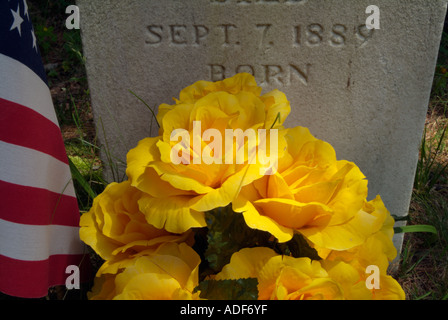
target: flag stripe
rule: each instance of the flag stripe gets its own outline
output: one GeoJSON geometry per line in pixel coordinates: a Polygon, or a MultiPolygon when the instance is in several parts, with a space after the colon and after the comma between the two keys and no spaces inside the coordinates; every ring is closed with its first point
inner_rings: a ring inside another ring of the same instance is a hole
{"type": "Polygon", "coordinates": [[[0,230],[3,230],[0,234],[0,254],[9,258],[26,261],[36,261],[48,259],[51,255],[76,254],[83,254],[85,247],[79,240],[79,227],[73,227],[54,225],[46,225],[40,226],[19,224],[0,219],[0,230]]]}
{"type": "Polygon", "coordinates": [[[0,159],[0,180],[14,184],[38,188],[46,189],[53,192],[76,197],[73,185],[71,182],[71,173],[68,165],[44,153],[31,149],[15,145],[0,141],[0,153],[2,156],[0,159]]]}
{"type": "Polygon", "coordinates": [[[55,124],[59,127],[59,126],[54,109],[50,92],[48,87],[45,82],[28,67],[20,62],[0,53],[0,76],[6,81],[0,81],[0,97],[4,99],[20,105],[29,107],[55,124]]]}
{"type": "Polygon", "coordinates": [[[30,108],[0,98],[0,105],[1,109],[0,118],[0,140],[13,144],[34,149],[48,154],[63,162],[68,164],[67,157],[60,129],[58,126],[30,108]]]}
{"type": "Polygon", "coordinates": [[[70,226],[78,226],[79,222],[79,211],[77,205],[77,199],[73,197],[59,194],[43,189],[23,186],[0,181],[0,193],[6,201],[0,201],[0,210],[3,219],[9,221],[17,223],[40,225],[52,224],[70,226]]]}
{"type": "Polygon", "coordinates": [[[56,255],[52,256],[48,259],[40,261],[25,261],[13,259],[0,255],[0,263],[2,270],[0,273],[0,291],[12,296],[28,298],[39,298],[47,295],[49,286],[64,284],[69,274],[64,273],[68,265],[73,265],[80,266],[80,281],[90,278],[90,271],[88,268],[88,256],[80,255],[56,255]],[[4,272],[7,270],[14,270],[14,272],[4,272]]]}

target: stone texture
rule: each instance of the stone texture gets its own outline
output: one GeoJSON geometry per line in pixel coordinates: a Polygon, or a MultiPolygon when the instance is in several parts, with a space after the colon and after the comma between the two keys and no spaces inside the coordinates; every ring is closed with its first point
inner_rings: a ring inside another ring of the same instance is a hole
{"type": "MultiPolygon", "coordinates": [[[[94,115],[100,140],[113,158],[124,162],[127,151],[145,136],[157,134],[157,128],[148,109],[127,90],[131,90],[156,109],[161,102],[171,103],[181,89],[198,80],[218,80],[242,71],[253,73],[265,92],[276,87],[284,92],[291,102],[292,110],[286,126],[307,126],[315,136],[331,143],[336,149],[338,158],[356,162],[369,180],[369,198],[379,193],[394,216],[405,216],[408,210],[418,154],[446,9],[446,0],[378,0],[374,3],[380,8],[380,30],[369,30],[364,26],[368,15],[364,12],[371,1],[359,0],[226,0],[169,1],[151,0],[92,1],[78,0],[81,17],[81,27],[94,115]]],[[[401,246],[402,238],[396,238],[396,246],[401,246]]]]}

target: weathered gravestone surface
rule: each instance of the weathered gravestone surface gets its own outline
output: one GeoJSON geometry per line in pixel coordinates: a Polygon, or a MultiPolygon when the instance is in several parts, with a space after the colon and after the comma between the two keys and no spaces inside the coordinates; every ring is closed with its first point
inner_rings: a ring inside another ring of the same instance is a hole
{"type": "MultiPolygon", "coordinates": [[[[94,115],[100,140],[112,156],[125,161],[126,153],[144,137],[157,134],[157,128],[148,109],[127,90],[132,90],[152,107],[171,102],[180,90],[198,80],[220,80],[240,72],[252,73],[265,92],[277,88],[284,92],[291,103],[292,111],[285,126],[307,126],[315,136],[332,144],[339,158],[354,161],[369,179],[369,197],[380,194],[392,215],[405,216],[408,210],[418,154],[446,9],[446,0],[378,0],[374,2],[380,11],[380,29],[368,29],[366,9],[373,1],[355,0],[137,0],[105,1],[79,0],[81,27],[94,115]]],[[[401,247],[402,238],[396,237],[396,246],[401,247]]]]}

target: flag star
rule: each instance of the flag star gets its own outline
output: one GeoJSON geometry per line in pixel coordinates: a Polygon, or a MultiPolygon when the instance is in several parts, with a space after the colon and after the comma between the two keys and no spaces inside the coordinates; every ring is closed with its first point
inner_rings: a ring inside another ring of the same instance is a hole
{"type": "Polygon", "coordinates": [[[26,0],[23,0],[24,10],[24,16],[27,16],[29,20],[29,15],[28,8],[26,0]]]}
{"type": "Polygon", "coordinates": [[[14,20],[12,25],[10,29],[10,31],[17,29],[19,33],[20,37],[21,35],[21,24],[22,24],[24,20],[23,19],[20,15],[20,8],[18,4],[17,12],[11,9],[11,12],[13,16],[14,20]]]}
{"type": "Polygon", "coordinates": [[[38,49],[37,48],[37,44],[36,40],[37,40],[35,35],[34,30],[31,30],[31,34],[33,43],[33,47],[36,51],[36,53],[38,49]]]}

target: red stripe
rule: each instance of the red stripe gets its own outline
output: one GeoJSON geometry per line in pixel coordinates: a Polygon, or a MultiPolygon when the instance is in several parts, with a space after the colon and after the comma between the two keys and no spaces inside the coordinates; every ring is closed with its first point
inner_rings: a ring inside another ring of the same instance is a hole
{"type": "Polygon", "coordinates": [[[90,279],[91,275],[90,263],[88,255],[80,255],[55,255],[46,260],[38,261],[24,261],[13,259],[0,255],[0,264],[1,268],[0,277],[0,291],[8,295],[25,298],[37,298],[46,296],[48,292],[48,288],[57,285],[65,285],[67,277],[71,276],[71,273],[66,274],[65,271],[68,265],[75,265],[80,267],[80,283],[90,279]]]}
{"type": "Polygon", "coordinates": [[[46,118],[28,107],[0,98],[0,140],[10,143],[37,150],[50,155],[59,160],[68,164],[67,157],[60,129],[56,124],[46,118]]]}
{"type": "Polygon", "coordinates": [[[8,221],[16,223],[36,225],[46,225],[51,224],[69,226],[79,226],[80,213],[78,208],[77,199],[73,197],[59,194],[43,189],[18,185],[6,182],[0,180],[0,193],[3,199],[0,203],[0,208],[1,218],[8,221]]]}

